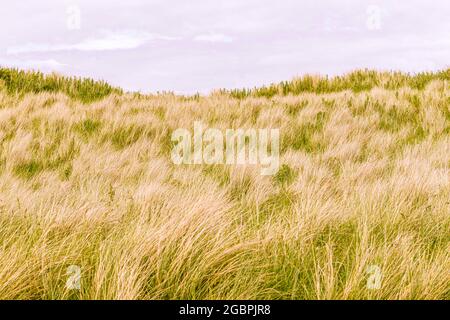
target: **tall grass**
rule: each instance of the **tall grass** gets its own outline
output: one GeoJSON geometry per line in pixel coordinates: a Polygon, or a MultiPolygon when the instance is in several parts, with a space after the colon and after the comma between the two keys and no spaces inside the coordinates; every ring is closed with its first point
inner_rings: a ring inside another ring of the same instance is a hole
{"type": "Polygon", "coordinates": [[[244,98],[249,96],[270,98],[276,95],[286,95],[290,94],[297,95],[303,93],[315,93],[320,94],[338,92],[346,90],[350,90],[356,93],[369,90],[375,87],[381,87],[390,90],[398,89],[403,86],[418,89],[422,89],[430,82],[434,80],[450,80],[450,69],[437,72],[422,72],[412,75],[400,72],[385,72],[381,73],[373,70],[357,70],[346,75],[333,77],[308,75],[291,80],[252,89],[235,89],[229,91],[232,96],[236,98],[244,98]]]}
{"type": "Polygon", "coordinates": [[[85,103],[96,101],[112,93],[121,94],[122,90],[118,88],[114,88],[104,81],[96,81],[87,78],[65,77],[55,74],[46,75],[40,72],[32,71],[25,71],[16,69],[4,68],[0,68],[0,82],[3,82],[7,90],[10,94],[14,93],[21,94],[47,92],[62,92],[73,98],[85,103]]]}
{"type": "MultiPolygon", "coordinates": [[[[450,132],[449,79],[435,75],[416,79],[400,76],[370,73],[379,85],[372,87],[366,76],[348,75],[327,84],[291,84],[292,94],[286,94],[290,89],[269,95],[252,93],[235,100],[227,91],[190,99],[170,94],[148,96],[131,94],[109,95],[88,104],[76,87],[75,82],[2,70],[7,85],[0,89],[0,299],[446,299],[450,298],[450,132]],[[215,128],[279,128],[281,135],[280,169],[275,176],[262,176],[256,166],[206,165],[174,165],[170,158],[171,132],[178,128],[191,128],[195,120],[215,128]],[[81,269],[80,290],[68,287],[67,282],[73,275],[71,265],[81,269]],[[379,277],[379,286],[370,285],[374,276],[379,277]],[[35,93],[21,96],[15,92],[35,93]],[[346,86],[353,90],[339,92],[346,86]]],[[[98,94],[94,85],[87,92],[103,95],[110,90],[105,84],[98,94]]]]}

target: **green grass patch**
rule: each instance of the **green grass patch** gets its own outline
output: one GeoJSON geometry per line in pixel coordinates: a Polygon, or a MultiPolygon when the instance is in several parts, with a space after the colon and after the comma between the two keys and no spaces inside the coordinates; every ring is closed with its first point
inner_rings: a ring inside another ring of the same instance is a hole
{"type": "Polygon", "coordinates": [[[111,86],[107,83],[103,81],[97,81],[88,78],[66,77],[54,74],[47,75],[36,71],[24,71],[16,69],[4,68],[0,68],[0,79],[9,94],[20,94],[48,92],[60,92],[64,93],[70,97],[80,101],[84,103],[88,103],[99,100],[113,93],[118,94],[122,94],[122,90],[111,86]]]}
{"type": "Polygon", "coordinates": [[[282,137],[282,142],[281,151],[284,152],[290,148],[294,150],[300,150],[304,151],[308,153],[315,153],[323,151],[325,147],[324,139],[314,139],[314,135],[321,135],[328,116],[325,112],[319,112],[316,116],[314,120],[311,122],[300,125],[296,124],[296,128],[290,131],[289,133],[282,137]]]}
{"type": "Polygon", "coordinates": [[[287,211],[291,210],[295,198],[295,194],[285,188],[281,188],[279,192],[271,196],[259,206],[260,215],[263,217],[267,217],[281,212],[283,211],[287,211]]]}
{"type": "Polygon", "coordinates": [[[144,132],[144,128],[133,125],[128,126],[122,126],[115,129],[110,136],[110,140],[113,145],[116,149],[122,149],[131,145],[135,143],[139,138],[143,136],[144,132]]]}
{"type": "Polygon", "coordinates": [[[274,176],[274,180],[277,184],[282,185],[288,185],[292,183],[295,179],[297,175],[297,174],[289,165],[285,164],[283,164],[279,170],[274,176]]]}
{"type": "Polygon", "coordinates": [[[32,178],[38,174],[43,171],[44,167],[42,163],[36,160],[32,160],[30,161],[22,162],[18,164],[14,167],[14,173],[18,176],[20,177],[28,180],[32,178]]]}
{"type": "Polygon", "coordinates": [[[101,122],[99,121],[94,120],[90,119],[86,119],[84,120],[79,122],[74,125],[74,130],[79,134],[86,140],[90,138],[94,133],[97,133],[101,126],[101,122]]]}
{"type": "Polygon", "coordinates": [[[296,117],[301,110],[305,108],[308,104],[308,102],[307,100],[294,104],[292,104],[286,105],[286,113],[292,117],[296,117]]]}

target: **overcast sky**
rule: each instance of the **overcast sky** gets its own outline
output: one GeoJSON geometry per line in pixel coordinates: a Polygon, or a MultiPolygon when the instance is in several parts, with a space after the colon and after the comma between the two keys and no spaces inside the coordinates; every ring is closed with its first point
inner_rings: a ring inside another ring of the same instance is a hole
{"type": "Polygon", "coordinates": [[[300,0],[126,0],[29,0],[13,1],[1,0],[0,31],[0,66],[9,66],[103,79],[129,90],[147,92],[166,90],[182,93],[205,92],[215,88],[251,87],[289,79],[307,73],[316,73],[333,75],[359,68],[392,69],[413,72],[450,67],[450,0],[371,0],[312,1],[300,0]]]}

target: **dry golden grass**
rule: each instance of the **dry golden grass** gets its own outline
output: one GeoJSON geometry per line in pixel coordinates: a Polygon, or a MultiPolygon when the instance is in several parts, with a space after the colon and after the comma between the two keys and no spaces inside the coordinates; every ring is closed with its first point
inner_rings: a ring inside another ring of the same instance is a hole
{"type": "Polygon", "coordinates": [[[404,87],[396,89],[377,88],[357,93],[350,91],[323,94],[305,93],[285,96],[233,98],[225,92],[190,99],[169,94],[152,96],[113,95],[87,105],[59,93],[38,93],[17,97],[0,88],[0,299],[449,299],[450,292],[450,94],[448,81],[434,80],[421,90],[404,87]],[[171,160],[171,132],[178,128],[191,128],[195,120],[216,128],[279,128],[282,140],[280,170],[275,176],[261,176],[258,167],[223,165],[174,165],[171,160]],[[81,290],[67,289],[68,269],[72,264],[81,267],[81,290]],[[381,271],[381,287],[375,290],[367,287],[373,265],[381,271]]]}

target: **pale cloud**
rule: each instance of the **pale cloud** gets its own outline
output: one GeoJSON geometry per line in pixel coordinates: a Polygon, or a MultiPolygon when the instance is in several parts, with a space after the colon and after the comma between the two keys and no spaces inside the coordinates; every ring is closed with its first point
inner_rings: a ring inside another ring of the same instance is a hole
{"type": "Polygon", "coordinates": [[[219,43],[229,43],[233,42],[233,38],[229,36],[222,34],[211,33],[209,34],[204,34],[198,35],[194,37],[194,41],[204,42],[219,43]]]}
{"type": "Polygon", "coordinates": [[[0,65],[6,65],[12,67],[27,69],[51,70],[62,70],[68,65],[52,59],[46,59],[42,60],[28,59],[23,60],[17,59],[0,59],[0,65]]]}
{"type": "Polygon", "coordinates": [[[8,55],[14,54],[54,52],[78,50],[79,51],[98,51],[119,50],[136,49],[150,42],[159,40],[166,41],[176,40],[179,38],[133,30],[129,30],[125,31],[113,32],[109,31],[103,32],[102,36],[88,38],[77,43],[43,44],[27,43],[29,44],[8,47],[6,51],[8,55]]]}

